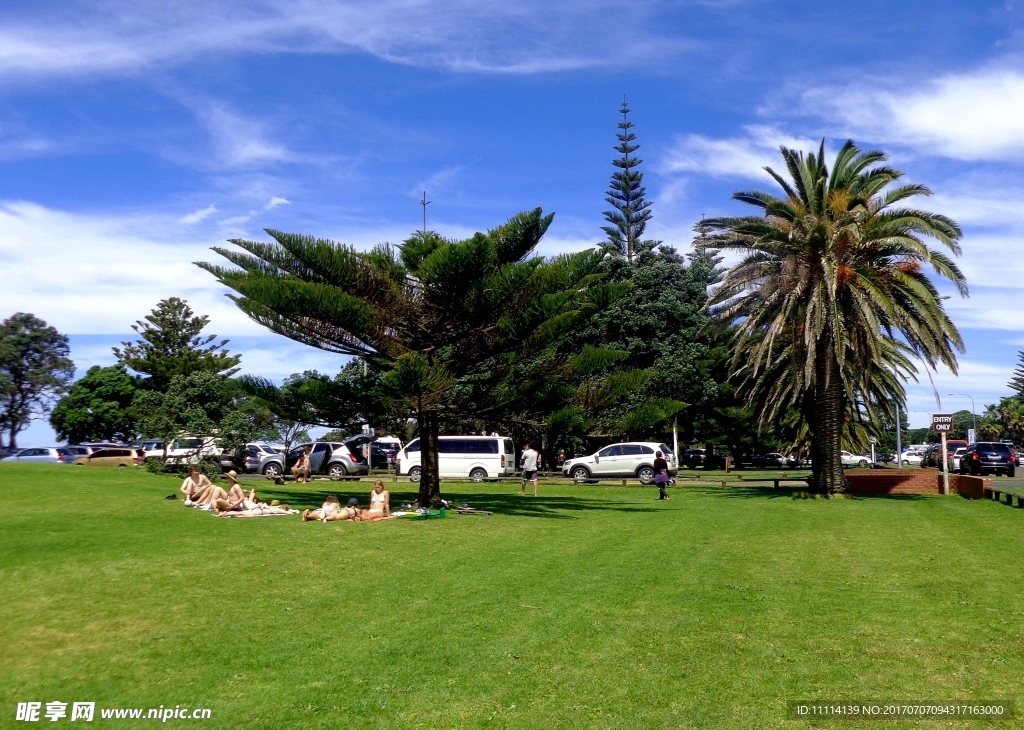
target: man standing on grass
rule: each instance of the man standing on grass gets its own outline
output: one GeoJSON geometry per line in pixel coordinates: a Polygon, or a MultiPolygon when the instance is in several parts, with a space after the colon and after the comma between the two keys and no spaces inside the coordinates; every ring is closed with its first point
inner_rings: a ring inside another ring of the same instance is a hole
{"type": "Polygon", "coordinates": [[[527,443],[521,457],[522,479],[522,487],[520,495],[525,496],[528,482],[532,482],[534,495],[536,498],[538,489],[537,468],[539,454],[527,443]]]}

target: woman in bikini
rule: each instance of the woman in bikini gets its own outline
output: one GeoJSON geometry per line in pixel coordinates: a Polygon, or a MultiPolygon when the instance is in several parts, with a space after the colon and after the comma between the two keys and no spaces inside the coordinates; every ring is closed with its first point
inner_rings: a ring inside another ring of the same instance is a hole
{"type": "Polygon", "coordinates": [[[292,468],[292,472],[296,482],[304,483],[309,481],[310,474],[309,455],[311,451],[311,446],[307,444],[296,462],[292,468]]]}
{"type": "Polygon", "coordinates": [[[352,521],[361,521],[363,512],[358,508],[358,500],[352,497],[345,507],[340,507],[332,512],[323,519],[324,522],[349,520],[352,521]]]}
{"type": "Polygon", "coordinates": [[[362,519],[372,521],[376,521],[381,519],[390,518],[389,496],[389,492],[384,489],[384,484],[382,480],[377,480],[373,490],[370,495],[370,508],[362,514],[362,519]]]}
{"type": "Polygon", "coordinates": [[[311,510],[307,509],[302,514],[302,521],[324,521],[337,510],[340,509],[340,504],[336,495],[329,495],[323,504],[320,509],[311,510]]]}

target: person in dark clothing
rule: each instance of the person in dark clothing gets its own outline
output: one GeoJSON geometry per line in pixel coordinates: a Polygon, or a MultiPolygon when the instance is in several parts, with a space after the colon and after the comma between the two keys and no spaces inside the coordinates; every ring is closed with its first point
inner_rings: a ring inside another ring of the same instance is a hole
{"type": "Polygon", "coordinates": [[[658,451],[652,466],[655,473],[655,483],[659,489],[659,500],[667,500],[669,497],[666,491],[666,486],[670,480],[668,472],[668,464],[663,456],[662,452],[658,451]]]}

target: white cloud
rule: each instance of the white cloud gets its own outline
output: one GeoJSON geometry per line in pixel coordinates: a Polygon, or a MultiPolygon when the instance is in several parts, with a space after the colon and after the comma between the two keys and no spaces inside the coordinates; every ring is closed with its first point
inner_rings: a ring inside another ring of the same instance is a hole
{"type": "Polygon", "coordinates": [[[210,103],[194,107],[198,116],[208,129],[220,161],[229,166],[244,166],[261,163],[274,162],[292,162],[296,157],[282,145],[267,140],[267,132],[263,124],[246,118],[230,110],[223,103],[210,103]]]}
{"type": "Polygon", "coordinates": [[[215,205],[211,204],[205,208],[198,210],[179,219],[178,222],[183,224],[190,225],[201,222],[218,211],[215,205]]]}
{"type": "Polygon", "coordinates": [[[891,81],[872,79],[868,83],[810,89],[803,93],[800,112],[823,117],[840,126],[839,134],[913,147],[926,154],[936,154],[963,160],[1001,160],[1024,157],[1024,72],[1014,67],[991,67],[976,72],[946,75],[920,83],[904,79],[902,89],[891,81]]]}
{"type": "Polygon", "coordinates": [[[93,216],[57,211],[30,202],[0,202],[0,268],[5,276],[0,294],[0,312],[27,311],[35,314],[66,333],[122,333],[163,298],[177,296],[187,299],[195,310],[211,315],[214,332],[241,333],[263,333],[263,329],[244,316],[223,294],[223,288],[191,262],[212,257],[207,247],[222,241],[197,242],[193,234],[180,235],[172,216],[142,215],[118,217],[93,216]]]}
{"type": "Polygon", "coordinates": [[[256,210],[251,210],[247,213],[249,214],[236,216],[220,221],[219,224],[223,226],[239,226],[248,222],[260,212],[256,210]]]}
{"type": "Polygon", "coordinates": [[[660,171],[667,174],[686,172],[718,177],[738,177],[760,179],[768,179],[763,167],[770,166],[776,169],[782,167],[779,152],[780,146],[806,150],[816,149],[821,142],[794,136],[784,132],[773,126],[751,125],[744,128],[746,135],[724,139],[716,139],[697,134],[691,134],[679,137],[667,153],[660,166],[660,171]]]}
{"type": "Polygon", "coordinates": [[[932,373],[932,383],[928,378],[923,367],[919,368],[919,384],[910,383],[907,387],[907,409],[911,427],[917,428],[928,425],[930,413],[972,409],[970,400],[961,396],[951,396],[950,393],[966,393],[973,397],[976,410],[979,415],[987,404],[995,403],[1009,393],[1006,385],[1012,377],[1013,365],[1008,363],[1004,366],[996,365],[971,359],[961,358],[958,363],[959,375],[954,375],[944,368],[932,373]],[[937,404],[935,396],[937,391],[941,402],[941,407],[937,404]]]}
{"type": "Polygon", "coordinates": [[[273,210],[275,208],[282,205],[291,205],[290,201],[282,197],[277,197],[275,196],[270,199],[263,209],[265,211],[273,210]]]}
{"type": "Polygon", "coordinates": [[[655,19],[656,5],[618,0],[555,4],[529,0],[513,3],[496,0],[379,0],[373,3],[356,0],[313,0],[298,3],[285,0],[185,0],[171,5],[123,0],[112,0],[75,15],[40,10],[38,17],[0,17],[0,77],[9,81],[45,75],[76,75],[104,73],[133,73],[154,66],[188,62],[209,54],[226,52],[263,53],[283,51],[305,53],[364,52],[395,63],[446,68],[458,72],[525,74],[634,63],[651,58],[663,58],[697,46],[694,41],[663,33],[655,19]]]}

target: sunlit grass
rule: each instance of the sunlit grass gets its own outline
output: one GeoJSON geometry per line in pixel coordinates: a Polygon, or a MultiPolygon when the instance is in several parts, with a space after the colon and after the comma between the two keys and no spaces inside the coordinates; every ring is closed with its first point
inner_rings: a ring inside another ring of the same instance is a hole
{"type": "MultiPolygon", "coordinates": [[[[18,701],[95,701],[102,707],[210,706],[209,727],[336,728],[755,728],[811,726],[784,718],[787,699],[1019,699],[1024,660],[1020,630],[1024,609],[1016,558],[1024,553],[1024,515],[1019,509],[951,496],[802,500],[767,487],[677,486],[669,502],[658,502],[655,488],[544,482],[540,497],[517,497],[518,483],[445,483],[446,496],[496,513],[412,522],[300,524],[297,517],[223,521],[162,498],[176,491],[176,481],[135,470],[0,464],[5,495],[0,532],[0,623],[2,716],[7,727],[18,701]]],[[[369,482],[278,486],[264,496],[313,507],[329,492],[366,501],[369,482]]],[[[412,483],[389,483],[394,503],[415,497],[412,483]]]]}

